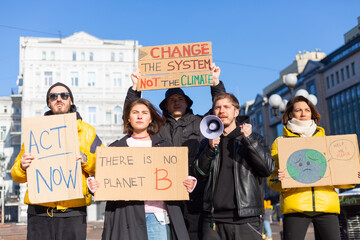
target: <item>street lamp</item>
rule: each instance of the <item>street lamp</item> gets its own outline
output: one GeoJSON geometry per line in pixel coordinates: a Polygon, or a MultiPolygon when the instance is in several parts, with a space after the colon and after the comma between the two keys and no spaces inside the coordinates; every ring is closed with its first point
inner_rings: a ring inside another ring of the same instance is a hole
{"type": "MultiPolygon", "coordinates": [[[[269,104],[272,108],[272,115],[280,119],[281,119],[281,114],[285,112],[285,110],[288,100],[284,99],[279,95],[278,94],[274,94],[270,96],[269,100],[269,104]]],[[[291,97],[292,99],[294,96],[294,89],[296,85],[297,81],[297,78],[295,73],[290,73],[285,76],[284,80],[284,84],[288,87],[290,91],[291,97]]],[[[313,103],[315,106],[317,103],[317,98],[315,95],[311,94],[308,93],[306,89],[300,89],[296,92],[295,96],[303,96],[313,103]]]]}

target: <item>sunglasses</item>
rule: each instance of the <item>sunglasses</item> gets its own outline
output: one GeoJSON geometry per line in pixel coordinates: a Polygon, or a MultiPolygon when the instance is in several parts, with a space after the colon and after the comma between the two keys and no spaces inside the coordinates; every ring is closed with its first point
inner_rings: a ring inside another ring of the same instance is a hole
{"type": "Polygon", "coordinates": [[[69,92],[62,92],[60,93],[50,93],[49,96],[50,101],[54,101],[57,100],[58,96],[60,95],[61,99],[66,100],[68,99],[70,95],[69,92]]]}

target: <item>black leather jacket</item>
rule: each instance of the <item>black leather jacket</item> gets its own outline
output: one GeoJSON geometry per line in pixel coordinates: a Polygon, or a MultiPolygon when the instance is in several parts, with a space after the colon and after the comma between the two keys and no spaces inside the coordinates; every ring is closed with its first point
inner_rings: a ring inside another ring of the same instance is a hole
{"type": "MultiPolygon", "coordinates": [[[[234,176],[236,196],[237,210],[239,217],[243,217],[258,216],[263,214],[263,178],[269,176],[274,170],[275,165],[268,149],[264,145],[263,137],[255,133],[253,133],[245,139],[242,135],[236,138],[234,148],[235,153],[234,166],[234,176]]],[[[208,139],[204,139],[201,143],[199,154],[195,162],[195,168],[204,176],[208,178],[204,193],[204,199],[203,210],[211,213],[214,211],[213,206],[213,202],[214,192],[216,187],[227,187],[225,186],[217,186],[217,181],[220,168],[220,154],[209,146],[208,139]]]]}

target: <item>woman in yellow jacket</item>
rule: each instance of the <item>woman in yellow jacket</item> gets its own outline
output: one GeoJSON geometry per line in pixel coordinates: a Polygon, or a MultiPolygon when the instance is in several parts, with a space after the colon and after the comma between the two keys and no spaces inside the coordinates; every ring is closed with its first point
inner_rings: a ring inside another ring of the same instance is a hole
{"type": "MultiPolygon", "coordinates": [[[[285,173],[284,169],[279,170],[279,165],[277,143],[276,139],[272,145],[271,152],[272,156],[275,161],[275,170],[268,179],[268,184],[271,189],[280,192],[280,201],[282,214],[284,215],[284,240],[304,240],[309,223],[312,222],[320,239],[333,240],[340,240],[340,235],[338,216],[340,209],[339,199],[335,188],[348,188],[355,187],[352,185],[311,187],[295,188],[285,189],[281,187],[281,182],[285,177],[285,173]]],[[[314,105],[306,98],[302,96],[297,96],[290,100],[287,105],[281,121],[285,125],[283,129],[283,137],[308,137],[325,136],[325,130],[317,125],[320,121],[320,115],[314,105]]]]}

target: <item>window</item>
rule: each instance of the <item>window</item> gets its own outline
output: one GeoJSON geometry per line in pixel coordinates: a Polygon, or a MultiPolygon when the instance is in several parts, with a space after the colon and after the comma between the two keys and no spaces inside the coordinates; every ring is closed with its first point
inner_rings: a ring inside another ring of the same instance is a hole
{"type": "Polygon", "coordinates": [[[52,72],[44,72],[44,80],[45,86],[51,86],[53,83],[53,79],[52,72]]]}
{"type": "Polygon", "coordinates": [[[315,80],[312,80],[306,83],[306,89],[309,93],[310,94],[316,95],[316,91],[315,80]]]}
{"type": "Polygon", "coordinates": [[[7,106],[4,106],[4,113],[7,113],[7,106]]]}
{"type": "Polygon", "coordinates": [[[336,83],[339,84],[340,82],[339,76],[339,72],[337,70],[336,73],[336,83]]]}
{"type": "Polygon", "coordinates": [[[81,60],[84,61],[85,61],[85,53],[83,51],[81,54],[81,60]]]}
{"type": "Polygon", "coordinates": [[[95,86],[95,72],[88,72],[88,86],[95,86]]]}
{"type": "Polygon", "coordinates": [[[88,107],[88,120],[89,124],[96,124],[96,107],[88,107]]]}
{"type": "Polygon", "coordinates": [[[114,73],[113,76],[113,86],[120,87],[122,82],[121,73],[114,73]]]}
{"type": "Polygon", "coordinates": [[[72,60],[75,61],[76,61],[76,52],[73,52],[72,55],[72,60]]]}
{"type": "Polygon", "coordinates": [[[6,132],[6,126],[1,126],[0,131],[0,141],[4,141],[5,140],[6,132]]]}
{"type": "Polygon", "coordinates": [[[90,52],[89,57],[89,61],[93,61],[93,54],[94,53],[90,52]]]}
{"type": "Polygon", "coordinates": [[[326,77],[327,90],[328,89],[330,88],[330,82],[329,77],[326,77]]]}
{"type": "Polygon", "coordinates": [[[71,72],[71,82],[72,86],[78,86],[79,82],[78,84],[78,72],[71,72]]]}
{"type": "Polygon", "coordinates": [[[346,74],[347,78],[350,78],[350,72],[348,64],[346,67],[346,74]]]}
{"type": "Polygon", "coordinates": [[[122,62],[123,60],[123,53],[119,53],[119,62],[122,62]]]}
{"type": "Polygon", "coordinates": [[[113,53],[111,53],[111,61],[114,62],[115,60],[115,54],[113,53]]]}
{"type": "Polygon", "coordinates": [[[259,126],[261,126],[263,124],[263,120],[261,111],[257,112],[257,121],[259,126]]]}
{"type": "Polygon", "coordinates": [[[42,60],[46,60],[46,52],[44,50],[42,53],[42,60]]]}
{"type": "Polygon", "coordinates": [[[335,84],[334,80],[334,76],[335,75],[331,74],[331,86],[333,87],[335,84]]]}
{"type": "Polygon", "coordinates": [[[355,63],[353,62],[351,63],[352,71],[352,76],[355,76],[356,72],[355,71],[355,63]]]}
{"type": "Polygon", "coordinates": [[[114,109],[114,123],[116,124],[120,124],[122,120],[122,108],[118,106],[117,105],[114,109]]]}
{"type": "Polygon", "coordinates": [[[55,52],[53,50],[51,53],[51,60],[55,60],[55,52]]]}
{"type": "Polygon", "coordinates": [[[111,124],[111,111],[107,111],[106,114],[106,123],[111,124]]]}
{"type": "Polygon", "coordinates": [[[341,72],[341,80],[344,81],[345,79],[344,70],[342,67],[341,72]]]}

